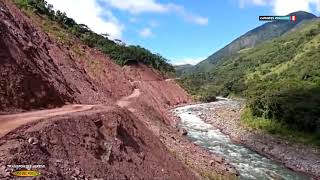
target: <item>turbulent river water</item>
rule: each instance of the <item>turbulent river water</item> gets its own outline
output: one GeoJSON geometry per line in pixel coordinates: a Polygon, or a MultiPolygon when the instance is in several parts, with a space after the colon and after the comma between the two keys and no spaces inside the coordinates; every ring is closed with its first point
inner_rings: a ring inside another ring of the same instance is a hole
{"type": "MultiPolygon", "coordinates": [[[[259,179],[257,180],[272,179],[299,180],[310,179],[306,175],[295,172],[249,149],[244,146],[237,144],[233,143],[229,137],[221,132],[221,131],[210,124],[207,123],[194,113],[194,108],[205,108],[207,104],[198,104],[196,105],[191,105],[177,108],[172,112],[181,118],[180,126],[188,131],[188,138],[195,143],[224,158],[239,171],[240,175],[240,179],[259,179]]],[[[219,104],[220,102],[226,100],[222,100],[210,104],[211,106],[215,103],[219,104]]]]}

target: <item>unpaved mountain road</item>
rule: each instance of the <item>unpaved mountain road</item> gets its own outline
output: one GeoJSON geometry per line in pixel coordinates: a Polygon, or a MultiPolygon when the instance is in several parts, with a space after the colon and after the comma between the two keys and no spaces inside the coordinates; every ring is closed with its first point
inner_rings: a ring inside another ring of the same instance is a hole
{"type": "MultiPolygon", "coordinates": [[[[56,116],[69,114],[84,111],[90,110],[94,107],[99,105],[89,105],[77,104],[75,105],[67,105],[60,108],[46,110],[42,110],[30,112],[8,115],[0,115],[0,138],[2,137],[11,131],[19,127],[28,123],[33,122],[38,120],[50,118],[56,116]]],[[[141,94],[141,90],[139,89],[134,89],[131,95],[122,98],[115,103],[122,108],[127,108],[130,104],[130,100],[131,100],[140,96],[141,94]]],[[[163,81],[169,82],[167,81],[173,81],[176,79],[167,79],[163,81]]],[[[128,108],[128,110],[132,112],[136,110],[132,108],[128,108]]],[[[138,83],[142,81],[136,81],[133,83],[138,83]]]]}
{"type": "MultiPolygon", "coordinates": [[[[1,115],[0,118],[0,138],[17,128],[28,123],[29,123],[43,119],[51,118],[52,117],[56,116],[69,114],[79,112],[90,110],[94,107],[99,105],[87,105],[78,104],[74,105],[67,105],[60,108],[53,109],[47,110],[42,110],[30,112],[8,115],[1,115]]],[[[116,104],[121,107],[124,108],[128,107],[130,104],[130,100],[138,97],[142,94],[141,93],[140,89],[134,89],[133,93],[131,95],[124,97],[119,100],[118,100],[116,104]]],[[[133,108],[128,110],[133,111],[133,108]]]]}
{"type": "Polygon", "coordinates": [[[117,105],[123,108],[129,106],[130,102],[131,99],[139,97],[141,94],[141,93],[140,89],[134,89],[133,93],[130,95],[126,97],[121,98],[118,102],[117,100],[117,105]]]}
{"type": "Polygon", "coordinates": [[[69,114],[77,112],[86,111],[91,109],[96,105],[68,105],[60,108],[30,112],[23,113],[10,115],[4,115],[0,116],[0,138],[11,131],[25,124],[39,120],[61,115],[69,114]]]}
{"type": "Polygon", "coordinates": [[[182,78],[170,78],[172,79],[167,79],[165,80],[166,82],[171,81],[173,81],[181,79],[182,78]]]}

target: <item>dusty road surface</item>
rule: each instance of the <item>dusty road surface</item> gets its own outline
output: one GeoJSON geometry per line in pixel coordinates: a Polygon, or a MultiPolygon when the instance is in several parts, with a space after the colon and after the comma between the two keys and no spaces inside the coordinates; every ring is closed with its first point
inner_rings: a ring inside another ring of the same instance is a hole
{"type": "Polygon", "coordinates": [[[42,119],[53,117],[55,116],[68,114],[92,109],[95,105],[68,105],[63,107],[54,109],[47,110],[43,110],[31,112],[9,115],[4,115],[0,116],[0,138],[9,132],[25,124],[36,121],[42,119]]]}
{"type": "Polygon", "coordinates": [[[182,78],[171,78],[169,79],[164,80],[167,82],[172,81],[173,81],[181,79],[182,78]]]}
{"type": "Polygon", "coordinates": [[[123,108],[129,106],[130,102],[131,99],[139,97],[141,94],[141,93],[140,89],[134,89],[133,93],[130,95],[121,99],[118,101],[117,100],[117,105],[123,108]]]}
{"type": "MultiPolygon", "coordinates": [[[[0,138],[11,131],[25,124],[39,120],[61,115],[70,114],[72,113],[84,111],[92,109],[93,107],[98,105],[82,105],[78,104],[80,105],[69,105],[54,109],[47,110],[43,110],[31,112],[22,113],[9,115],[4,115],[0,116],[0,138]]],[[[123,108],[129,106],[130,104],[130,100],[138,97],[142,94],[141,93],[140,89],[134,89],[133,93],[131,95],[121,98],[118,102],[117,100],[117,105],[123,108]]]]}

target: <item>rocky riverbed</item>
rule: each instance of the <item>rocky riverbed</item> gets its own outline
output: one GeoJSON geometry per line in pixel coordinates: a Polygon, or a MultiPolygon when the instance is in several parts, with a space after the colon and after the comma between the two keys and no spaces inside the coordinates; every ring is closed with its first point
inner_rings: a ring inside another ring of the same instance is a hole
{"type": "Polygon", "coordinates": [[[318,149],[299,144],[293,144],[287,141],[259,131],[252,131],[245,128],[241,125],[240,118],[240,113],[243,103],[231,100],[220,100],[216,102],[190,106],[192,113],[199,117],[207,123],[212,125],[220,130],[225,134],[229,135],[233,142],[235,143],[244,145],[250,149],[278,162],[293,170],[312,174],[316,178],[320,178],[320,154],[318,149]]]}

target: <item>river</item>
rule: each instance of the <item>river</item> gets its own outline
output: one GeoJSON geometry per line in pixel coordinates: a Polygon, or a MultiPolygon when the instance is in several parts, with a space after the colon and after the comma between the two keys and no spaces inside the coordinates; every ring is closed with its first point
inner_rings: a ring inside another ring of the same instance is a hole
{"type": "MultiPolygon", "coordinates": [[[[193,142],[224,158],[239,171],[240,175],[240,179],[244,179],[249,180],[253,179],[264,180],[274,179],[295,180],[301,180],[310,179],[306,175],[293,171],[265,157],[254,152],[242,145],[237,144],[233,143],[229,137],[221,132],[221,131],[210,124],[207,123],[194,113],[194,108],[205,108],[207,104],[198,104],[196,105],[190,105],[182,107],[177,108],[173,110],[174,114],[181,118],[180,127],[186,129],[188,132],[188,138],[193,142]]],[[[211,106],[215,104],[219,105],[219,103],[227,101],[222,99],[216,102],[212,103],[211,102],[211,106]]]]}

